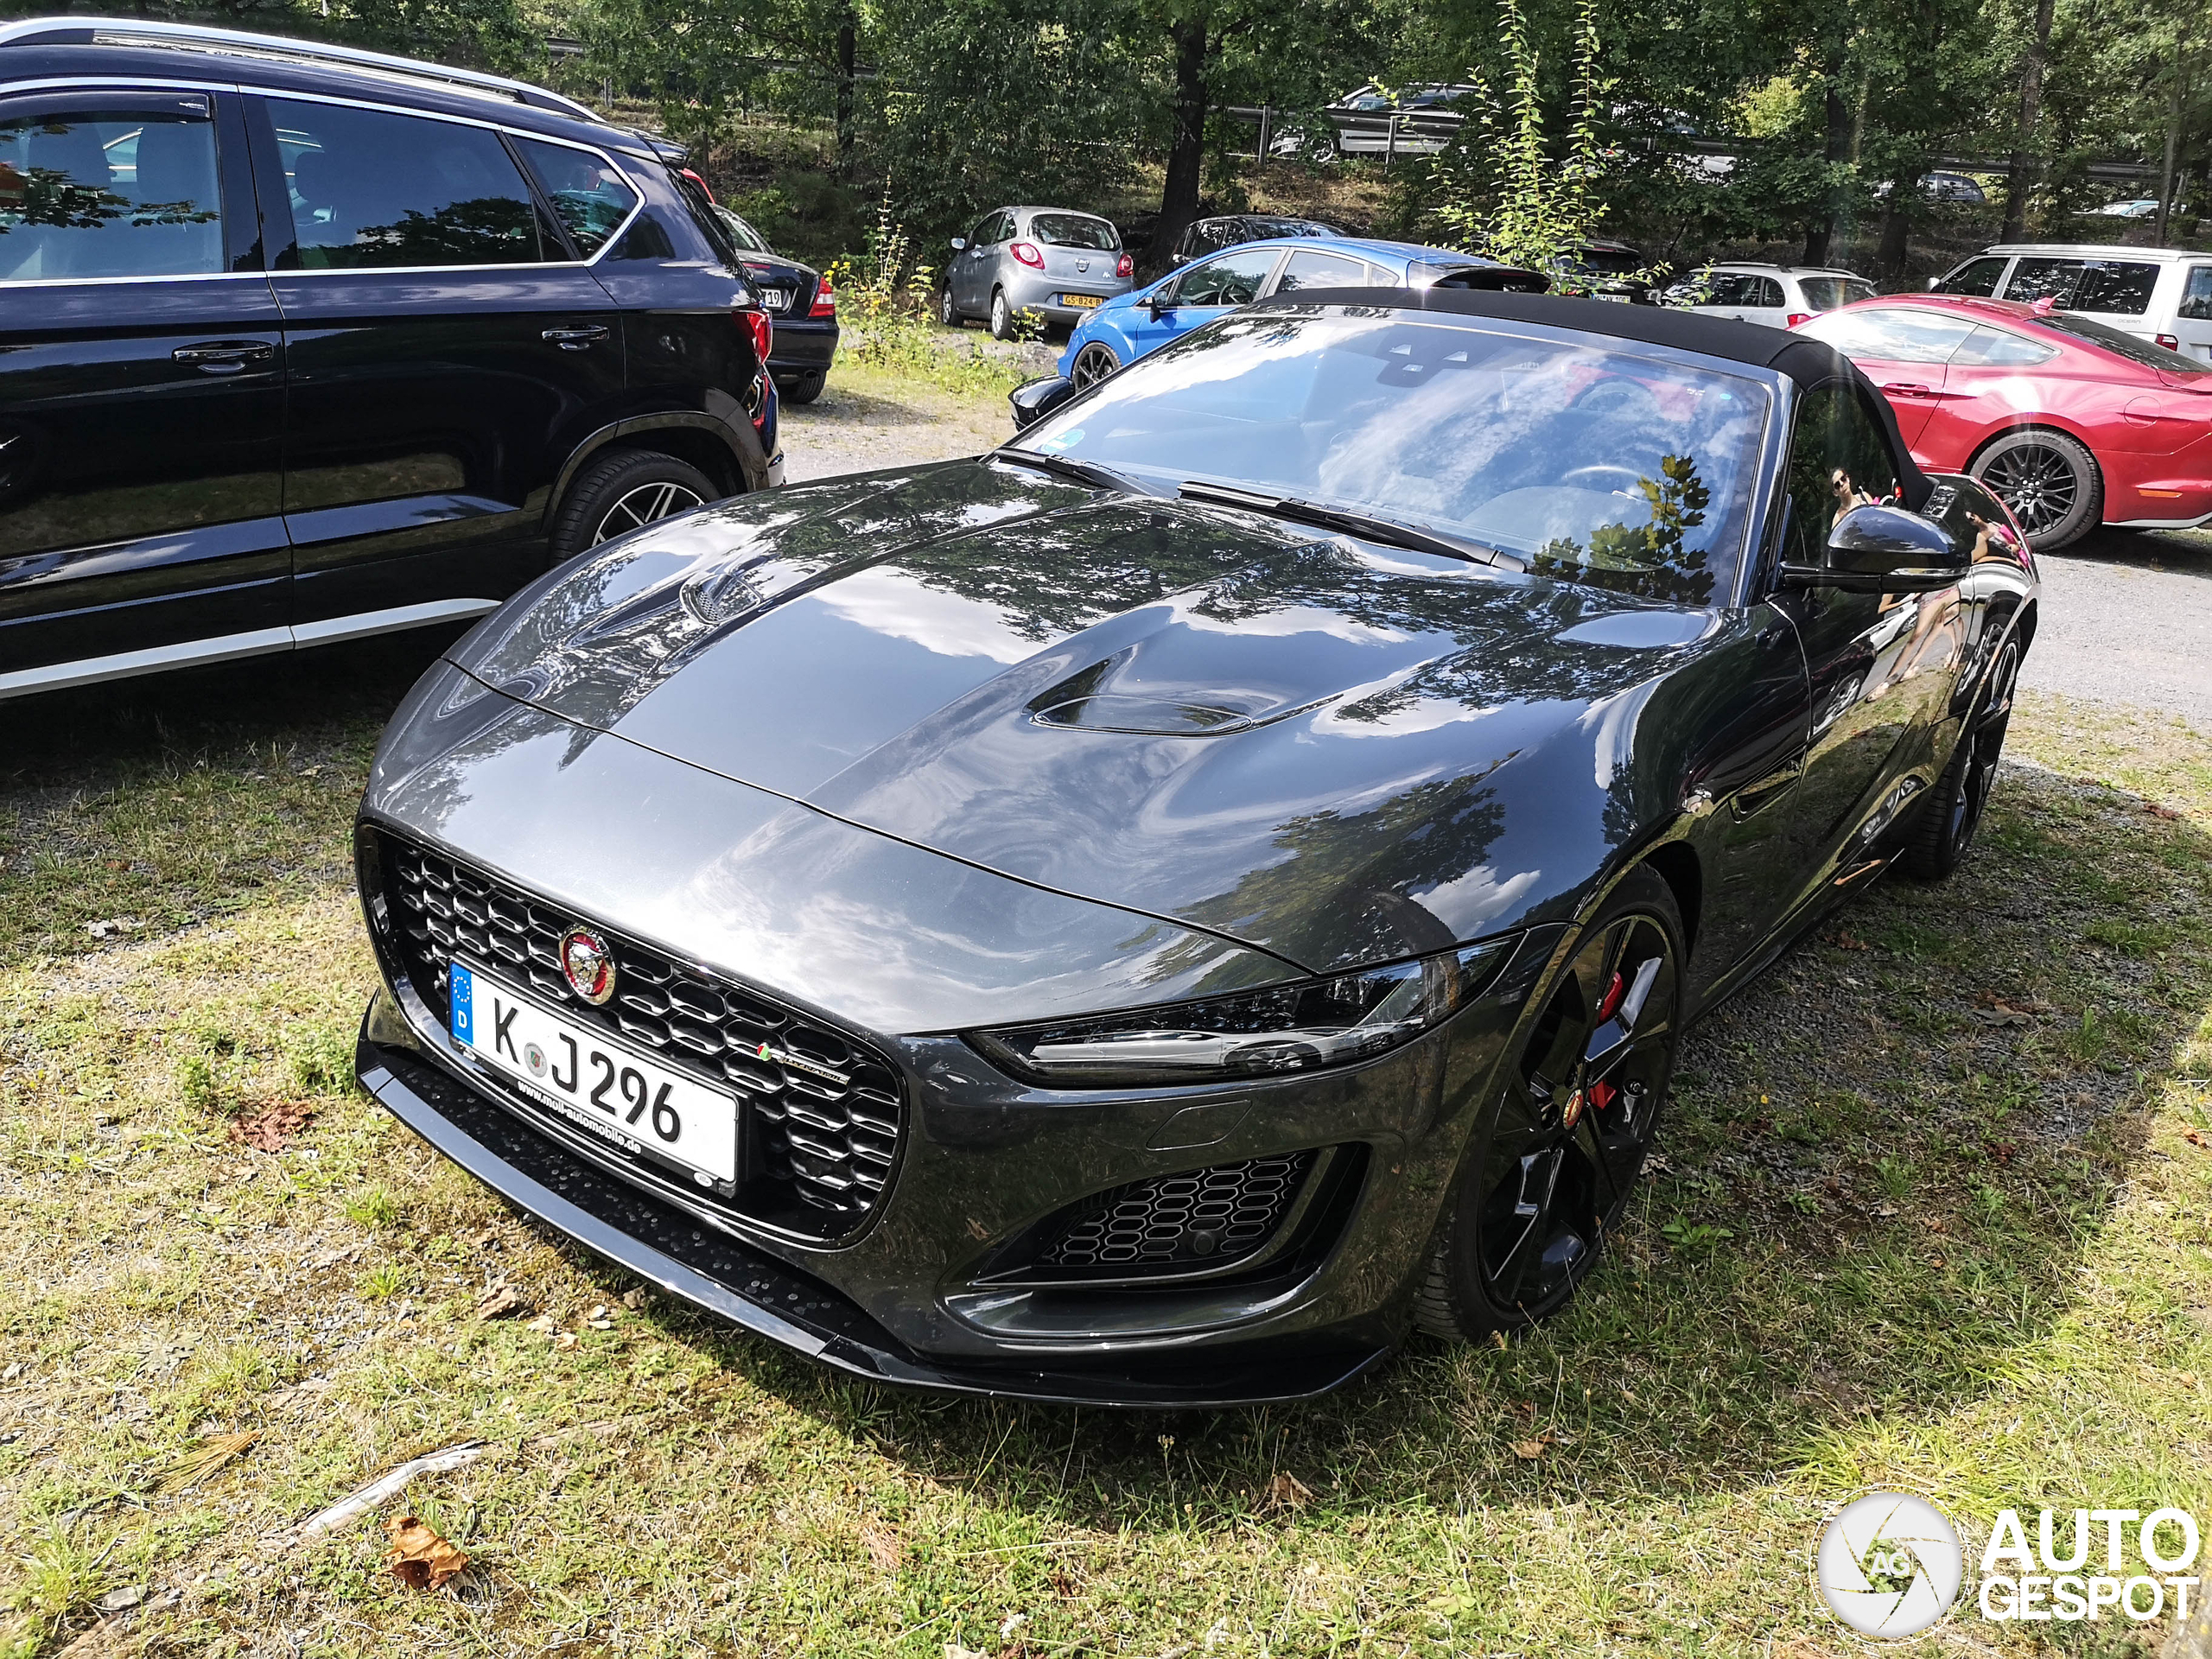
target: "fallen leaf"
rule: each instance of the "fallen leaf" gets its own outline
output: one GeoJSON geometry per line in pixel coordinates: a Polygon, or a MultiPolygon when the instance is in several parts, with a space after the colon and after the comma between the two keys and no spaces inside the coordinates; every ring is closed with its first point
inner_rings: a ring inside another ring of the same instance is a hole
{"type": "Polygon", "coordinates": [[[386,1524],[391,1546],[385,1557],[385,1567],[404,1583],[416,1590],[435,1589],[467,1567],[468,1557],[415,1516],[390,1519],[386,1524]]]}
{"type": "Polygon", "coordinates": [[[124,871],[130,868],[128,861],[111,859],[104,861],[105,868],[112,871],[124,871]]]}
{"type": "Polygon", "coordinates": [[[612,1312],[606,1304],[594,1304],[587,1313],[585,1323],[588,1328],[595,1330],[608,1330],[613,1328],[613,1320],[610,1316],[612,1312]]]}
{"type": "Polygon", "coordinates": [[[1535,1460],[1541,1458],[1552,1443],[1551,1437],[1547,1434],[1535,1439],[1512,1442],[1510,1448],[1516,1457],[1523,1460],[1535,1460]]]}
{"type": "Polygon", "coordinates": [[[268,1154],[281,1152],[292,1137],[304,1129],[316,1113],[315,1105],[304,1102],[282,1102],[270,1106],[252,1116],[232,1121],[228,1132],[231,1141],[268,1154]]]}
{"type": "Polygon", "coordinates": [[[1310,1490],[1294,1475],[1283,1471],[1272,1476],[1262,1491],[1257,1508],[1262,1514],[1287,1510],[1292,1512],[1300,1511],[1311,1503],[1313,1495],[1310,1490]]]}
{"type": "Polygon", "coordinates": [[[1502,1351],[1508,1350],[1510,1345],[1505,1333],[1502,1331],[1493,1330],[1491,1334],[1494,1345],[1502,1351]]]}
{"type": "Polygon", "coordinates": [[[1046,1582],[1057,1597],[1065,1599],[1072,1599],[1079,1594],[1079,1587],[1071,1574],[1064,1567],[1055,1567],[1046,1574],[1046,1582]]]}
{"type": "Polygon", "coordinates": [[[880,1571],[896,1573],[903,1565],[905,1555],[903,1541],[894,1529],[881,1522],[871,1521],[861,1527],[861,1536],[870,1559],[880,1571]]]}
{"type": "Polygon", "coordinates": [[[2183,1130],[2183,1139],[2202,1149],[2212,1150],[2212,1142],[2201,1132],[2193,1128],[2183,1130]]]}
{"type": "Polygon", "coordinates": [[[165,1494],[181,1491],[203,1479],[240,1454],[261,1436],[257,1429],[207,1437],[200,1445],[175,1461],[156,1484],[156,1490],[165,1494]]]}
{"type": "Polygon", "coordinates": [[[558,1349],[566,1350],[573,1349],[577,1345],[578,1338],[575,1332],[563,1331],[555,1332],[553,1339],[555,1346],[558,1349]]]}
{"type": "Polygon", "coordinates": [[[2179,820],[2183,817],[2183,813],[2155,802],[2145,801],[2142,804],[2145,811],[2155,817],[2168,820],[2179,820]]]}
{"type": "Polygon", "coordinates": [[[1843,950],[1855,951],[1864,951],[1870,948],[1866,942],[1863,941],[1847,931],[1840,931],[1828,938],[1828,942],[1843,950]]]}
{"type": "Polygon", "coordinates": [[[529,1320],[524,1327],[537,1333],[551,1336],[556,1332],[556,1321],[549,1315],[541,1314],[529,1320]]]}
{"type": "Polygon", "coordinates": [[[624,1294],[621,1299],[624,1306],[632,1311],[636,1311],[645,1306],[648,1295],[642,1287],[634,1287],[624,1294]]]}
{"type": "Polygon", "coordinates": [[[0,1371],[0,1382],[13,1382],[23,1370],[23,1362],[17,1361],[10,1363],[3,1371],[0,1371]]]}
{"type": "Polygon", "coordinates": [[[140,924],[133,918],[116,918],[93,921],[84,925],[84,931],[95,940],[105,940],[115,934],[136,931],[140,924]]]}
{"type": "Polygon", "coordinates": [[[529,1311],[529,1304],[514,1287],[502,1281],[487,1292],[474,1309],[474,1318],[481,1322],[514,1316],[529,1311]]]}
{"type": "Polygon", "coordinates": [[[993,1659],[992,1656],[976,1650],[968,1649],[957,1643],[947,1641],[944,1645],[944,1659],[993,1659]]]}
{"type": "Polygon", "coordinates": [[[1939,1234],[1945,1233],[1948,1230],[1946,1222],[1941,1217],[1932,1217],[1926,1219],[1925,1225],[1929,1231],[1939,1234]]]}
{"type": "Polygon", "coordinates": [[[1873,1213],[1878,1218],[1890,1218],[1895,1217],[1898,1212],[1896,1205],[1888,1204],[1884,1204],[1877,1206],[1873,1213]]]}
{"type": "Polygon", "coordinates": [[[1932,1255],[1929,1259],[1929,1266],[1940,1269],[1943,1268],[1946,1264],[1945,1259],[1941,1254],[1932,1255]]]}
{"type": "Polygon", "coordinates": [[[2015,1143],[2003,1141],[1986,1142],[1990,1155],[2000,1165],[2008,1165],[2017,1154],[2018,1147],[2015,1143]]]}

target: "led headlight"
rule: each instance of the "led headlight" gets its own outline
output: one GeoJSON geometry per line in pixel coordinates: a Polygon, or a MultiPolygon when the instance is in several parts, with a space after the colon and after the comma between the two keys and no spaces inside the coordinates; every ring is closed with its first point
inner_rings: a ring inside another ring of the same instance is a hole
{"type": "Polygon", "coordinates": [[[1510,940],[1499,938],[1410,961],[1255,991],[1052,1024],[970,1033],[969,1040],[995,1062],[1019,1077],[1052,1087],[1164,1086],[1302,1072],[1369,1058],[1399,1046],[1440,1023],[1479,993],[1505,962],[1510,940]]]}

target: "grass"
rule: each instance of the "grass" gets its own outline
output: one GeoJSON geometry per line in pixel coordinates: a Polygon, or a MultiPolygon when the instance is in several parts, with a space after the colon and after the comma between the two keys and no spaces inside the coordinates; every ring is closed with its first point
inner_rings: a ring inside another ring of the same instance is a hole
{"type": "MultiPolygon", "coordinates": [[[[1549,1652],[1829,1654],[1856,1650],[1816,1604],[1807,1564],[1822,1517],[1866,1488],[1921,1491],[1977,1530],[1999,1506],[2212,1506],[2212,738],[2151,719],[2028,698],[1981,847],[1948,890],[1885,880],[1694,1035],[1656,1170],[1608,1260],[1569,1313],[1507,1349],[1418,1344],[1368,1382],[1300,1408],[1160,1417],[947,1401],[858,1386],[690,1313],[550,1242],[422,1148],[347,1085],[341,1059],[372,977],[348,890],[343,833],[383,714],[431,648],[416,641],[280,671],[245,667],[41,703],[0,804],[0,1653],[54,1654],[124,1599],[111,1634],[180,1652],[944,1655],[1549,1652]],[[403,1459],[470,1439],[491,1450],[378,1511],[420,1515],[474,1558],[457,1590],[410,1592],[383,1573],[377,1516],[305,1546],[261,1541],[403,1459]],[[276,1154],[233,1141],[232,1122],[304,1099],[316,1114],[276,1154]],[[489,1324],[473,1310],[503,1283],[524,1306],[489,1324]]],[[[1908,1651],[2129,1650],[2132,1629],[1993,1626],[1961,1616],[1908,1651]]]]}

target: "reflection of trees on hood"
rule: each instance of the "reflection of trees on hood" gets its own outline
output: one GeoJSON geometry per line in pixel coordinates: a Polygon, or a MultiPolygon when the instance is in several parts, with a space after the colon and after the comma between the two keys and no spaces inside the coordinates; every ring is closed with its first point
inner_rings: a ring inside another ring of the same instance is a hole
{"type": "Polygon", "coordinates": [[[1505,810],[1481,776],[1428,781],[1414,786],[1366,812],[1343,813],[1332,809],[1289,819],[1274,834],[1272,844],[1286,856],[1242,878],[1231,891],[1183,912],[1192,923],[1237,938],[1266,918],[1306,917],[1309,937],[1327,942],[1330,960],[1308,963],[1319,967],[1423,954],[1457,944],[1447,926],[1406,893],[1429,888],[1479,868],[1504,826],[1505,810]]]}

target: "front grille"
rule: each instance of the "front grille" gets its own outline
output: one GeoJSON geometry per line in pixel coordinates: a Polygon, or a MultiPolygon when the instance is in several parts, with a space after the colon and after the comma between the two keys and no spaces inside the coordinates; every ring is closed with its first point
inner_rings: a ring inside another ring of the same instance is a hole
{"type": "Polygon", "coordinates": [[[1268,1241],[1286,1214],[1318,1154],[1307,1149],[1148,1179],[1102,1194],[1096,1205],[1073,1220],[1036,1258],[1040,1265],[1064,1267],[1143,1267],[1223,1262],[1249,1255],[1268,1241]]]}
{"type": "MultiPolygon", "coordinates": [[[[751,1218],[827,1237],[852,1232],[880,1200],[896,1157],[905,1113],[897,1073],[882,1056],[763,995],[725,982],[442,855],[386,835],[382,839],[384,883],[393,938],[414,988],[442,1022],[448,1019],[448,964],[455,955],[526,983],[572,1020],[609,1027],[659,1058],[739,1095],[744,1149],[737,1189],[716,1195],[724,1207],[751,1218]],[[576,997],[559,969],[558,942],[580,921],[602,933],[615,954],[616,995],[602,1007],[576,997]],[[787,1062],[760,1056],[764,1046],[790,1057],[787,1062]]],[[[643,1173],[658,1174],[658,1166],[628,1158],[643,1173]]]]}

